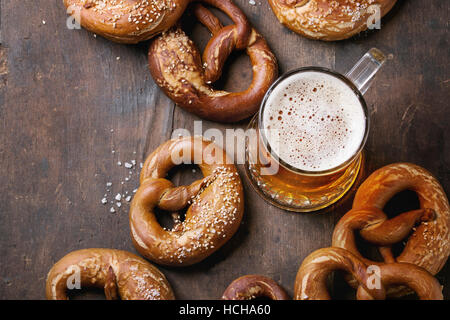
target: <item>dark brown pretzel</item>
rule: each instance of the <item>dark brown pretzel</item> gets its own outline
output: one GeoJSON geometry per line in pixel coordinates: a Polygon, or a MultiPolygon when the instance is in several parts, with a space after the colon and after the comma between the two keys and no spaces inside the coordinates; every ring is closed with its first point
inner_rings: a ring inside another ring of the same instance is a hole
{"type": "Polygon", "coordinates": [[[223,149],[211,142],[198,137],[194,138],[188,137],[168,141],[159,147],[147,158],[141,173],[141,184],[132,202],[130,210],[130,225],[132,238],[135,246],[140,253],[147,258],[162,265],[179,266],[191,265],[204,259],[217,250],[230,239],[239,227],[243,215],[244,207],[243,189],[239,175],[234,165],[223,149]],[[191,163],[196,160],[205,178],[195,182],[189,186],[174,187],[170,181],[165,179],[168,171],[180,161],[191,163]],[[174,212],[179,210],[188,206],[184,222],[178,222],[172,230],[164,230],[155,218],[154,211],[155,207],[174,212]]]}
{"type": "Polygon", "coordinates": [[[203,63],[198,50],[181,28],[174,28],[156,38],[152,43],[149,50],[149,69],[156,82],[166,94],[170,98],[180,106],[193,113],[205,119],[222,122],[235,122],[249,117],[257,111],[266,92],[277,76],[278,69],[276,59],[263,38],[257,31],[249,27],[243,13],[230,1],[208,1],[213,5],[226,12],[233,20],[235,24],[223,27],[218,19],[207,9],[199,5],[195,6],[195,13],[197,17],[211,32],[213,36],[206,47],[203,56],[203,63]],[[209,85],[219,78],[226,60],[233,50],[246,48],[253,67],[253,80],[248,89],[242,92],[234,93],[215,90],[209,85]]]}
{"type": "MultiPolygon", "coordinates": [[[[444,266],[450,253],[450,207],[444,191],[438,181],[427,171],[419,166],[407,163],[399,163],[386,166],[372,173],[359,188],[355,196],[352,210],[342,217],[336,226],[333,235],[332,246],[347,249],[367,263],[378,264],[363,258],[358,251],[355,242],[354,231],[358,230],[363,239],[379,247],[380,252],[386,262],[400,262],[411,263],[424,268],[434,275],[444,266]],[[415,191],[419,197],[421,209],[401,214],[388,220],[382,210],[386,203],[397,193],[407,189],[415,191]],[[398,257],[394,257],[389,247],[407,238],[404,250],[398,257]]],[[[401,295],[405,293],[399,288],[399,293],[390,292],[390,294],[401,295]]]]}
{"type": "Polygon", "coordinates": [[[309,255],[303,262],[296,276],[294,298],[297,300],[329,300],[330,296],[328,292],[326,282],[330,273],[336,270],[342,270],[351,274],[354,279],[356,279],[358,288],[357,295],[358,300],[386,299],[386,289],[393,285],[405,285],[415,291],[420,299],[425,300],[441,300],[443,299],[441,286],[437,280],[425,270],[412,264],[402,263],[382,264],[378,265],[378,275],[377,271],[369,269],[370,266],[349,251],[339,248],[335,248],[331,247],[317,250],[309,255]]]}
{"type": "Polygon", "coordinates": [[[84,249],[69,253],[55,264],[49,272],[46,283],[46,295],[48,300],[67,300],[68,282],[72,283],[71,277],[79,279],[81,288],[90,287],[95,287],[104,288],[105,294],[108,300],[116,299],[120,298],[126,300],[170,300],[174,299],[174,295],[170,286],[165,277],[157,268],[141,258],[131,253],[125,251],[110,249],[84,249]]]}
{"type": "Polygon", "coordinates": [[[295,32],[309,38],[330,41],[346,39],[368,28],[369,19],[379,10],[380,18],[389,12],[397,1],[395,0],[337,0],[333,1],[327,0],[268,0],[274,13],[280,22],[295,32]]]}
{"type": "Polygon", "coordinates": [[[269,278],[263,276],[257,275],[247,275],[239,278],[233,281],[227,288],[223,294],[222,299],[225,300],[249,300],[254,299],[259,297],[263,297],[268,298],[272,300],[291,300],[287,294],[282,287],[281,287],[273,280],[269,278]]]}

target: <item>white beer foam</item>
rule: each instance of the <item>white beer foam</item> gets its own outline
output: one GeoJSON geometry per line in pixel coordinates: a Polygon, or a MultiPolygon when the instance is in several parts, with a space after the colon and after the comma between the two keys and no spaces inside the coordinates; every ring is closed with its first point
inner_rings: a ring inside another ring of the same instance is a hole
{"type": "Polygon", "coordinates": [[[298,169],[308,171],[322,171],[335,168],[351,158],[358,150],[364,138],[366,123],[366,119],[363,108],[358,97],[348,85],[340,79],[325,73],[314,71],[308,71],[295,74],[281,81],[274,89],[267,100],[263,116],[263,124],[269,144],[283,161],[298,169]]]}

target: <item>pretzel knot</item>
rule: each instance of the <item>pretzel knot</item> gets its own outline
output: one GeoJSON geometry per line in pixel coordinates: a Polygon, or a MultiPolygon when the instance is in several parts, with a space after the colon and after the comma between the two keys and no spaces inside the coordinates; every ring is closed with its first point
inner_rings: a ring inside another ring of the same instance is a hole
{"type": "Polygon", "coordinates": [[[225,300],[249,300],[257,298],[268,298],[272,300],[288,300],[290,299],[284,289],[280,286],[273,280],[269,278],[263,276],[257,275],[246,275],[234,280],[227,288],[223,294],[222,299],[225,300]]]}
{"type": "Polygon", "coordinates": [[[243,215],[244,205],[242,184],[236,168],[224,150],[213,143],[200,137],[186,137],[168,141],[156,149],[147,159],[142,170],[140,180],[141,184],[131,204],[129,217],[132,238],[135,246],[140,253],[147,258],[159,264],[173,266],[191,265],[205,259],[228,241],[238,229],[243,215]],[[181,162],[188,163],[195,162],[200,168],[205,178],[194,182],[189,186],[174,187],[165,177],[170,169],[181,162]],[[172,230],[165,230],[158,222],[153,211],[156,207],[173,212],[183,209],[188,206],[184,222],[177,221],[172,230]]]}
{"type": "Polygon", "coordinates": [[[46,295],[48,300],[67,300],[67,290],[70,284],[78,289],[89,287],[93,287],[104,288],[105,294],[108,300],[116,299],[120,298],[126,300],[170,300],[174,299],[174,295],[170,286],[165,277],[157,268],[141,258],[131,253],[125,251],[110,249],[84,249],[69,253],[55,264],[49,272],[46,283],[46,295]]]}
{"type": "MultiPolygon", "coordinates": [[[[416,165],[405,163],[399,163],[386,166],[374,172],[359,188],[355,196],[352,210],[343,216],[336,226],[333,235],[332,246],[347,249],[368,264],[379,264],[362,257],[356,246],[354,232],[358,230],[362,238],[378,247],[385,263],[400,262],[415,264],[425,269],[434,275],[439,272],[446,262],[450,252],[450,206],[444,191],[438,181],[426,170],[416,165]],[[386,203],[397,193],[407,189],[417,192],[421,209],[403,213],[389,220],[382,210],[386,203]],[[405,240],[407,239],[405,247],[399,256],[394,257],[390,246],[405,240]]],[[[390,295],[405,295],[404,289],[391,290],[390,295]]]]}
{"type": "Polygon", "coordinates": [[[402,263],[380,264],[376,266],[368,265],[361,259],[349,251],[339,248],[330,247],[318,250],[310,254],[303,262],[298,271],[295,283],[294,296],[296,300],[329,300],[330,296],[327,290],[326,282],[330,273],[336,270],[341,270],[351,274],[354,279],[356,279],[358,288],[356,298],[360,300],[386,299],[386,289],[393,285],[405,285],[415,291],[419,298],[423,300],[443,300],[441,285],[428,271],[412,264],[402,263]]]}
{"type": "Polygon", "coordinates": [[[195,45],[179,27],[174,28],[156,38],[149,47],[149,69],[156,82],[167,95],[181,107],[205,119],[222,122],[234,122],[250,117],[258,110],[260,103],[270,86],[276,79],[278,72],[276,58],[261,35],[255,30],[250,27],[244,14],[230,1],[207,1],[229,15],[235,24],[223,27],[219,20],[207,9],[199,4],[194,7],[194,12],[199,21],[209,29],[213,35],[206,47],[203,56],[203,61],[195,45]],[[244,91],[236,93],[215,90],[209,85],[219,78],[226,60],[234,49],[245,49],[251,60],[253,73],[253,80],[249,87],[244,91]]]}

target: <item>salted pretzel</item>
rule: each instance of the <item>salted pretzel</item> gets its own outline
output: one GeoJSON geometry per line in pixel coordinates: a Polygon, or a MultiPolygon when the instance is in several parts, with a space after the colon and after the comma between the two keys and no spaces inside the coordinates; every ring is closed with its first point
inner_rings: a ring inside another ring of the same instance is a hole
{"type": "Polygon", "coordinates": [[[72,15],[82,26],[88,30],[115,42],[122,43],[136,43],[147,40],[168,29],[174,25],[185,11],[187,6],[193,0],[63,0],[68,13],[72,15]]]}
{"type": "Polygon", "coordinates": [[[405,285],[415,291],[419,298],[423,300],[441,300],[443,299],[441,286],[437,280],[429,273],[424,269],[412,264],[404,263],[381,264],[374,268],[373,265],[368,265],[362,260],[355,255],[344,249],[331,247],[317,250],[310,254],[302,263],[296,276],[294,292],[294,299],[299,300],[329,300],[330,296],[327,289],[327,278],[334,270],[341,270],[351,274],[357,280],[358,288],[356,298],[360,300],[386,299],[386,289],[393,285],[405,285]]]}
{"type": "Polygon", "coordinates": [[[236,279],[229,285],[223,294],[222,299],[225,300],[249,300],[262,297],[271,299],[272,300],[288,300],[290,299],[284,289],[280,286],[273,280],[264,276],[258,275],[247,275],[236,279]]]}
{"type": "Polygon", "coordinates": [[[379,247],[380,252],[385,262],[400,262],[411,263],[422,267],[434,275],[440,271],[445,264],[450,253],[450,206],[446,195],[440,183],[425,169],[416,165],[408,163],[396,163],[384,167],[371,174],[359,188],[355,196],[352,210],[343,216],[336,226],[333,235],[332,246],[345,248],[368,263],[377,263],[363,258],[359,252],[355,243],[354,231],[358,231],[363,239],[379,247]],[[389,220],[382,210],[386,203],[397,193],[405,190],[411,190],[417,193],[421,209],[403,213],[389,220]],[[389,247],[407,239],[405,247],[399,256],[394,257],[389,247]]]}
{"type": "Polygon", "coordinates": [[[159,36],[151,43],[149,51],[149,69],[155,81],[167,95],[171,99],[181,107],[205,119],[221,122],[235,122],[250,117],[258,110],[260,103],[270,86],[276,79],[278,72],[277,60],[262,36],[254,29],[250,27],[244,14],[229,0],[209,2],[223,11],[233,20],[234,24],[223,27],[219,20],[206,8],[197,4],[193,10],[199,21],[209,29],[213,35],[205,48],[202,59],[197,48],[180,27],[173,28],[159,36]],[[251,84],[245,91],[234,93],[216,90],[210,85],[220,77],[225,61],[234,49],[238,50],[245,49],[252,63],[253,77],[251,84]]]}
{"type": "Polygon", "coordinates": [[[161,265],[178,266],[192,265],[204,259],[217,250],[229,240],[238,229],[243,215],[244,207],[243,189],[239,175],[235,167],[225,151],[212,142],[199,137],[185,137],[167,141],[155,150],[145,161],[140,178],[140,185],[131,204],[129,217],[132,238],[135,246],[140,253],[147,258],[161,265]],[[175,187],[170,181],[165,178],[170,169],[181,162],[198,164],[205,178],[197,181],[188,186],[175,187]],[[178,221],[172,230],[165,230],[157,221],[154,212],[156,207],[171,212],[177,212],[187,206],[185,218],[183,222],[178,221]]]}
{"type": "Polygon", "coordinates": [[[108,300],[118,299],[129,300],[170,300],[174,299],[174,295],[170,286],[164,275],[154,266],[143,259],[131,253],[125,251],[112,249],[97,249],[93,248],[74,251],[68,254],[56,263],[51,269],[47,277],[46,286],[46,297],[50,300],[68,300],[67,292],[69,285],[76,287],[76,281],[79,281],[80,289],[91,287],[104,288],[105,295],[108,300]]]}
{"type": "Polygon", "coordinates": [[[287,27],[295,32],[312,39],[331,41],[346,39],[358,33],[367,29],[369,24],[375,22],[375,19],[381,18],[390,11],[396,2],[396,0],[337,0],[333,1],[325,0],[268,0],[273,11],[280,22],[287,27]]]}

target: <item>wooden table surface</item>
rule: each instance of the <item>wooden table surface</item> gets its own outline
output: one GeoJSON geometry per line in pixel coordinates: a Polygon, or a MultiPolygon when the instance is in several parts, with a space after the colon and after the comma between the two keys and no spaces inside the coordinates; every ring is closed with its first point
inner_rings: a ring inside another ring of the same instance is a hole
{"type": "MultiPolygon", "coordinates": [[[[116,163],[134,160],[139,164],[155,148],[170,137],[173,130],[179,128],[193,129],[196,117],[175,106],[155,85],[147,68],[147,43],[129,46],[112,43],[83,30],[66,29],[66,16],[62,1],[34,0],[1,0],[0,95],[0,299],[43,299],[46,275],[53,263],[72,250],[93,247],[117,248],[135,252],[129,233],[127,202],[113,214],[109,212],[111,205],[100,204],[104,194],[110,200],[118,193],[131,193],[138,185],[139,165],[131,170],[131,178],[126,181],[130,171],[116,163]]],[[[425,167],[438,177],[446,192],[450,194],[449,74],[448,1],[400,1],[383,21],[381,30],[368,32],[345,41],[329,43],[307,40],[280,25],[265,0],[256,0],[256,5],[251,5],[248,0],[235,0],[253,24],[265,37],[278,58],[281,73],[300,66],[318,65],[345,72],[370,48],[377,47],[390,56],[389,60],[366,95],[371,114],[372,126],[365,151],[366,163],[362,178],[381,166],[394,162],[409,161],[425,167]]],[[[222,249],[201,263],[187,268],[162,268],[179,299],[218,299],[232,279],[245,274],[261,274],[271,277],[283,285],[292,297],[295,276],[300,263],[313,250],[329,246],[335,222],[350,208],[355,188],[342,201],[323,212],[312,214],[289,213],[269,205],[254,191],[240,165],[241,176],[245,187],[246,205],[245,216],[238,232],[222,249]]],[[[244,53],[233,55],[218,86],[230,90],[244,89],[252,79],[249,58],[244,53]]],[[[414,194],[404,193],[390,204],[389,210],[399,212],[418,204],[414,194]]],[[[205,29],[188,17],[188,31],[200,46],[204,46],[209,36],[205,29]]],[[[174,183],[183,184],[199,176],[189,168],[183,168],[172,173],[174,183]]],[[[450,262],[437,277],[444,286],[444,297],[450,298],[450,262]]],[[[203,121],[203,128],[246,128],[247,121],[232,126],[203,121]]],[[[102,295],[98,292],[88,292],[76,298],[96,298],[102,295]]],[[[338,284],[334,294],[339,297],[346,289],[338,284]]]]}

